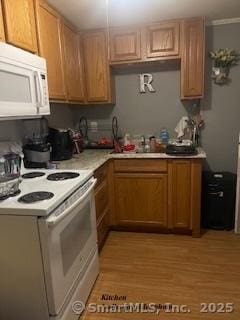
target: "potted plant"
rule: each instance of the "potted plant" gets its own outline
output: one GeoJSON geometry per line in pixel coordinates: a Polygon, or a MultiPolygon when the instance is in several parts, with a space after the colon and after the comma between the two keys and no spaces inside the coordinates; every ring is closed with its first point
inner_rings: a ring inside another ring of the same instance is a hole
{"type": "Polygon", "coordinates": [[[237,63],[240,58],[240,53],[235,50],[231,49],[218,49],[217,51],[211,52],[210,51],[210,56],[214,61],[214,66],[212,70],[213,71],[212,76],[212,77],[215,81],[215,83],[220,84],[224,84],[228,81],[229,71],[231,66],[237,63]]]}

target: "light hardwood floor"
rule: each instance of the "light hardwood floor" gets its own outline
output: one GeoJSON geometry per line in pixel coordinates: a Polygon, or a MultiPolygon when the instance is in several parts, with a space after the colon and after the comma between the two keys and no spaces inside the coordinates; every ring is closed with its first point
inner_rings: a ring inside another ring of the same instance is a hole
{"type": "Polygon", "coordinates": [[[156,319],[189,319],[193,320],[204,319],[214,319],[234,320],[240,319],[240,237],[230,232],[207,231],[201,238],[194,238],[187,236],[115,232],[111,232],[103,249],[100,256],[101,271],[91,295],[88,303],[109,304],[115,303],[120,304],[125,302],[108,302],[101,300],[103,294],[116,294],[120,296],[127,296],[126,302],[153,303],[169,303],[181,305],[186,304],[191,309],[191,313],[173,314],[160,313],[160,315],[152,314],[127,313],[97,314],[87,312],[80,317],[85,320],[106,319],[122,320],[127,319],[133,320],[156,319]],[[200,313],[200,303],[234,303],[235,312],[231,313],[200,313]]]}

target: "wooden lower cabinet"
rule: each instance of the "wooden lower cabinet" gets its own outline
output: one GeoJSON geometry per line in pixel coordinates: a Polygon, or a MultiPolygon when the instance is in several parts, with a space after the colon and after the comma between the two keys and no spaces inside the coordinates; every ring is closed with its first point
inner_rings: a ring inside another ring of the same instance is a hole
{"type": "Polygon", "coordinates": [[[200,159],[188,160],[181,159],[179,160],[168,160],[168,191],[169,197],[168,228],[173,232],[177,231],[182,233],[190,231],[194,237],[200,237],[200,222],[201,200],[201,186],[202,166],[202,162],[200,159]]]}
{"type": "Polygon", "coordinates": [[[104,180],[101,184],[96,190],[95,194],[96,212],[96,217],[97,219],[101,218],[101,217],[108,207],[108,181],[106,180],[104,180]]]}
{"type": "Polygon", "coordinates": [[[101,250],[104,244],[108,234],[109,230],[109,212],[107,209],[97,222],[97,233],[98,245],[99,251],[101,250]]]}
{"type": "Polygon", "coordinates": [[[109,193],[108,172],[108,163],[96,170],[94,173],[95,178],[97,178],[97,183],[95,189],[95,195],[96,215],[97,231],[98,243],[98,247],[100,251],[102,248],[107,236],[109,229],[109,218],[110,220],[109,211],[110,213],[109,205],[109,193]]]}
{"type": "Polygon", "coordinates": [[[111,223],[114,228],[127,229],[146,231],[156,231],[156,230],[173,233],[182,233],[191,234],[196,237],[200,237],[200,218],[201,196],[201,178],[202,164],[200,159],[185,159],[163,160],[152,159],[144,160],[129,159],[127,160],[115,160],[114,170],[114,208],[111,212],[111,223]],[[135,163],[135,167],[130,163],[135,163]]]}
{"type": "Polygon", "coordinates": [[[191,207],[191,162],[187,160],[176,160],[169,163],[169,171],[172,170],[171,177],[169,180],[169,198],[171,203],[172,213],[172,225],[168,225],[172,228],[175,229],[179,228],[184,229],[190,229],[191,207]]]}
{"type": "Polygon", "coordinates": [[[110,160],[104,165],[95,171],[94,176],[98,179],[95,189],[96,217],[97,222],[98,244],[99,250],[101,250],[110,229],[128,231],[134,231],[176,233],[190,234],[194,237],[200,237],[201,186],[202,164],[202,159],[122,159],[110,160]]]}
{"type": "Polygon", "coordinates": [[[121,173],[115,175],[116,208],[117,224],[121,225],[142,226],[152,226],[167,227],[167,174],[161,174],[121,173]]]}

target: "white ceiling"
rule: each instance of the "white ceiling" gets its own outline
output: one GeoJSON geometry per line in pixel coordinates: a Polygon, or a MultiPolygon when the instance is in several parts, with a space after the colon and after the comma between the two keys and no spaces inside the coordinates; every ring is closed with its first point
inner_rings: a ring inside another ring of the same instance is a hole
{"type": "Polygon", "coordinates": [[[129,24],[141,22],[150,22],[178,18],[201,16],[206,16],[207,20],[211,20],[226,19],[240,17],[240,0],[48,0],[49,3],[80,29],[84,29],[105,27],[107,23],[108,18],[110,25],[116,25],[129,24]]]}

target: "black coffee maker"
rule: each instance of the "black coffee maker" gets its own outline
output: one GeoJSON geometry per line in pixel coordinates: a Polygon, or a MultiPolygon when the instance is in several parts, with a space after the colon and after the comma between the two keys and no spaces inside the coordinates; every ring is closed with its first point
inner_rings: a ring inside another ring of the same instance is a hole
{"type": "Polygon", "coordinates": [[[68,129],[61,129],[49,128],[49,132],[48,141],[51,145],[51,160],[53,161],[57,161],[68,160],[72,158],[73,154],[74,147],[73,136],[72,131],[68,129]]]}

